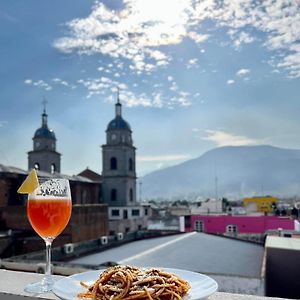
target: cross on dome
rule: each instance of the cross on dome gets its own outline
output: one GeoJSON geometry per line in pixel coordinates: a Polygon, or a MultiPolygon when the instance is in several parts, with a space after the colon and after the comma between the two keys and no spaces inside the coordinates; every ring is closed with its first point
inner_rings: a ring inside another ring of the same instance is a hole
{"type": "Polygon", "coordinates": [[[122,106],[120,102],[120,90],[118,86],[117,89],[117,103],[115,104],[116,112],[116,117],[119,117],[117,116],[121,117],[121,106],[122,106]]]}
{"type": "Polygon", "coordinates": [[[44,96],[43,97],[43,102],[42,100],[43,110],[45,114],[46,112],[46,106],[48,102],[44,96]]]}

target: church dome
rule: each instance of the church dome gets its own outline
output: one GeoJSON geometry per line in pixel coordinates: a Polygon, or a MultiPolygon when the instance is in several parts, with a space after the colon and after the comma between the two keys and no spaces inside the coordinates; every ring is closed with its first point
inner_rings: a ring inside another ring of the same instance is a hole
{"type": "Polygon", "coordinates": [[[34,138],[45,138],[52,139],[56,140],[55,134],[53,130],[50,129],[46,126],[42,126],[42,127],[36,130],[34,136],[34,138]]]}
{"type": "Polygon", "coordinates": [[[56,140],[55,134],[54,131],[48,128],[47,118],[48,116],[45,109],[44,110],[42,116],[42,125],[40,128],[35,131],[34,138],[44,138],[56,140]]]}
{"type": "Polygon", "coordinates": [[[110,121],[107,127],[107,130],[116,130],[120,129],[131,130],[130,126],[127,121],[125,121],[121,116],[117,116],[112,120],[110,121]]]}
{"type": "Polygon", "coordinates": [[[116,130],[120,129],[132,131],[131,130],[130,126],[127,121],[125,121],[122,117],[122,106],[119,99],[119,95],[117,101],[117,102],[115,105],[115,118],[109,122],[108,127],[107,125],[107,130],[116,130]]]}

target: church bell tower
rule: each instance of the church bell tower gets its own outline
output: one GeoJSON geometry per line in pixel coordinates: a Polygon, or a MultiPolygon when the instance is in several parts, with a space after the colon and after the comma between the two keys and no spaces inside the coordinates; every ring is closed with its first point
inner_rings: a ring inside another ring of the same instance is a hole
{"type": "Polygon", "coordinates": [[[103,180],[102,187],[102,193],[104,202],[111,206],[132,206],[136,205],[136,188],[135,151],[137,149],[133,146],[131,126],[122,117],[122,106],[119,99],[119,95],[115,107],[115,118],[109,122],[106,132],[106,144],[102,145],[102,161],[103,165],[102,180],[103,180]]]}
{"type": "Polygon", "coordinates": [[[56,151],[56,137],[54,131],[48,128],[48,116],[46,112],[46,101],[43,101],[44,107],[42,115],[42,122],[41,127],[36,130],[33,139],[33,151],[28,151],[28,168],[29,170],[33,168],[50,173],[60,173],[60,166],[61,154],[56,151]]]}

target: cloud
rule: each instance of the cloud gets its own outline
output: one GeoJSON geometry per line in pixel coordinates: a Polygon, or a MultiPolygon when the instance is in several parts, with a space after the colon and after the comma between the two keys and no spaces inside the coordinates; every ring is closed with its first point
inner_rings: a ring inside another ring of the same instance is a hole
{"type": "Polygon", "coordinates": [[[44,89],[46,91],[50,91],[52,90],[52,86],[43,80],[40,80],[34,81],[31,79],[26,79],[24,82],[25,84],[34,86],[40,88],[44,89]]]}
{"type": "MultiPolygon", "coordinates": [[[[93,54],[97,53],[108,56],[115,59],[120,58],[126,59],[132,62],[132,68],[137,72],[145,71],[150,73],[154,68],[168,65],[170,58],[167,54],[155,48],[163,45],[176,44],[180,42],[185,34],[184,24],[178,24],[178,21],[168,19],[164,21],[161,9],[155,12],[153,10],[158,4],[159,0],[136,0],[134,1],[125,1],[125,9],[118,11],[109,10],[103,3],[96,4],[88,17],[80,19],[74,19],[66,24],[69,29],[69,36],[63,37],[54,41],[54,47],[65,53],[70,53],[74,51],[80,54],[93,54]]],[[[179,17],[183,9],[179,1],[177,5],[173,6],[174,10],[172,13],[175,17],[179,17]]],[[[166,0],[160,5],[165,6],[167,1],[169,5],[172,0],[166,0]]]]}
{"type": "Polygon", "coordinates": [[[51,80],[51,84],[43,80],[37,80],[35,81],[31,79],[28,79],[24,80],[24,82],[25,84],[40,88],[44,89],[45,91],[49,91],[53,90],[54,86],[60,86],[72,89],[76,89],[76,85],[68,83],[67,81],[63,80],[60,78],[56,77],[51,80]]]}
{"type": "Polygon", "coordinates": [[[295,78],[299,78],[300,76],[300,45],[298,44],[299,45],[294,45],[290,47],[291,53],[285,57],[283,58],[282,62],[281,62],[276,65],[280,68],[284,68],[289,70],[290,77],[295,78]]]}
{"type": "MultiPolygon", "coordinates": [[[[222,46],[221,42],[238,51],[243,45],[257,42],[260,46],[272,53],[272,67],[276,70],[282,71],[292,78],[300,77],[300,32],[299,1],[289,0],[270,0],[260,1],[250,0],[230,1],[208,0],[197,1],[191,0],[121,0],[119,8],[111,9],[100,1],[96,1],[89,14],[84,17],[76,18],[70,20],[64,24],[63,35],[53,41],[53,47],[65,54],[76,53],[80,55],[98,55],[102,64],[97,67],[101,77],[108,77],[110,82],[104,82],[96,78],[85,78],[81,79],[80,85],[86,89],[88,98],[101,94],[109,97],[111,87],[123,82],[129,82],[128,77],[133,76],[132,82],[138,82],[140,90],[143,84],[149,84],[151,79],[152,86],[157,88],[154,94],[140,93],[134,84],[127,86],[124,92],[124,100],[128,106],[137,106],[170,107],[191,105],[193,97],[182,95],[182,85],[174,81],[173,77],[165,75],[174,71],[172,63],[180,63],[186,73],[193,68],[202,68],[200,54],[205,52],[205,45],[222,46]],[[194,46],[193,56],[188,62],[175,51],[177,46],[185,46],[184,42],[194,46]],[[226,34],[220,43],[216,35],[221,32],[226,34]],[[160,74],[164,75],[164,81],[160,81],[160,74]],[[165,86],[169,88],[164,90],[165,86]]],[[[38,86],[50,90],[56,85],[73,88],[77,86],[59,78],[55,78],[49,83],[44,81],[38,84],[30,79],[25,80],[25,84],[38,86]]],[[[240,69],[235,75],[245,80],[249,78],[250,69],[240,69]]],[[[228,79],[226,84],[231,85],[235,83],[233,79],[228,79]]]]}
{"type": "Polygon", "coordinates": [[[236,146],[251,145],[255,145],[260,144],[263,142],[262,141],[254,139],[249,138],[245,136],[241,136],[219,130],[207,130],[205,131],[207,135],[208,136],[201,138],[204,140],[212,141],[213,142],[218,146],[236,146]]]}
{"type": "Polygon", "coordinates": [[[237,76],[242,77],[250,73],[250,70],[248,69],[241,69],[237,71],[236,74],[237,76]]]}
{"type": "Polygon", "coordinates": [[[209,34],[199,34],[196,32],[192,31],[187,33],[187,36],[196,43],[199,44],[197,43],[202,43],[207,40],[210,36],[209,34]]]}
{"type": "Polygon", "coordinates": [[[182,154],[184,155],[167,155],[149,156],[137,156],[137,160],[141,162],[152,162],[169,161],[173,161],[186,160],[191,158],[191,156],[190,155],[186,155],[182,154]]]}
{"type": "Polygon", "coordinates": [[[66,23],[68,30],[67,34],[53,42],[53,46],[64,53],[76,52],[80,54],[100,54],[116,59],[122,58],[131,61],[133,70],[137,72],[151,72],[162,67],[166,67],[172,59],[171,55],[166,51],[162,50],[162,46],[181,44],[186,37],[198,44],[202,44],[212,38],[212,33],[204,32],[202,24],[206,21],[211,21],[218,28],[226,28],[228,37],[233,41],[232,46],[236,48],[254,42],[256,33],[263,33],[260,38],[261,44],[270,50],[284,50],[283,57],[278,56],[277,67],[287,69],[293,77],[300,77],[299,46],[300,32],[299,1],[291,0],[266,0],[259,2],[252,0],[229,1],[207,0],[200,1],[186,0],[123,0],[123,5],[121,9],[111,10],[100,2],[96,2],[89,16],[72,20],[66,23]]]}
{"type": "Polygon", "coordinates": [[[192,58],[194,59],[189,59],[187,63],[187,67],[188,69],[194,67],[198,66],[197,62],[198,64],[198,59],[196,58],[192,58]]]}
{"type": "Polygon", "coordinates": [[[243,44],[248,44],[254,42],[256,39],[248,33],[244,31],[239,31],[235,29],[229,29],[227,33],[233,41],[236,48],[240,48],[243,44]]]}
{"type": "Polygon", "coordinates": [[[199,14],[204,8],[205,16],[216,21],[219,26],[226,27],[230,29],[228,33],[233,40],[235,46],[239,46],[244,43],[249,43],[254,41],[254,33],[257,32],[263,33],[265,37],[260,37],[263,39],[262,44],[270,50],[281,50],[281,54],[277,56],[277,66],[288,70],[293,77],[299,77],[300,65],[300,61],[297,59],[300,52],[299,46],[300,30],[299,1],[289,0],[266,0],[259,2],[253,0],[227,1],[221,2],[207,0],[198,5],[199,14]]]}
{"type": "MultiPolygon", "coordinates": [[[[77,83],[87,89],[87,98],[90,98],[96,95],[105,95],[108,101],[113,103],[116,101],[116,97],[111,94],[117,94],[117,88],[121,89],[120,90],[120,99],[122,103],[129,107],[134,107],[139,106],[160,108],[163,107],[167,107],[171,108],[175,106],[187,106],[191,105],[190,94],[186,92],[178,90],[178,88],[174,90],[175,96],[171,98],[166,95],[162,94],[159,90],[160,85],[156,86],[156,90],[149,95],[145,93],[136,93],[127,85],[118,80],[112,79],[108,77],[103,76],[99,78],[89,78],[85,79],[83,78],[78,80],[77,83]]],[[[176,85],[175,81],[172,81],[172,86],[176,85]]]]}
{"type": "Polygon", "coordinates": [[[67,87],[69,87],[69,83],[67,81],[63,80],[60,78],[53,78],[52,81],[57,84],[67,87]]]}
{"type": "Polygon", "coordinates": [[[52,43],[54,47],[64,53],[76,52],[80,54],[99,54],[110,57],[114,59],[125,59],[132,62],[132,70],[138,72],[152,72],[157,69],[167,66],[173,58],[167,52],[162,51],[159,47],[167,45],[175,45],[181,43],[186,36],[197,44],[201,44],[209,38],[209,34],[205,33],[200,33],[193,30],[194,26],[190,21],[191,8],[192,0],[123,0],[124,6],[121,10],[111,10],[102,3],[98,2],[94,6],[90,15],[84,18],[73,19],[65,24],[68,29],[67,35],[57,39],[52,43]]]}

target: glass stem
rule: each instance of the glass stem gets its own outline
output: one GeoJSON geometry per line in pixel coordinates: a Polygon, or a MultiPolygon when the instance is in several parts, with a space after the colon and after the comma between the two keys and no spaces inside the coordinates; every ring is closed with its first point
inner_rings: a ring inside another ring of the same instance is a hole
{"type": "Polygon", "coordinates": [[[50,283],[52,281],[51,276],[51,251],[52,239],[47,238],[46,240],[45,238],[46,248],[46,261],[45,278],[45,282],[50,283]]]}

